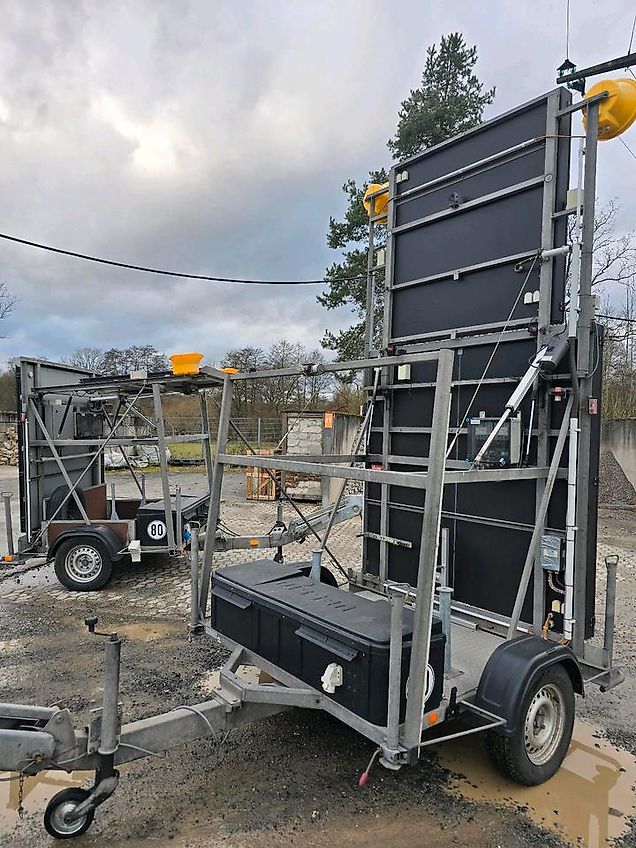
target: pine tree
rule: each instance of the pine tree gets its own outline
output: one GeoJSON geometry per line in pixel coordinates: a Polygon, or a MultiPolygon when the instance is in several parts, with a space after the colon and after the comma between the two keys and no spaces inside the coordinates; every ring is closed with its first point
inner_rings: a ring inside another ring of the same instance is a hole
{"type": "Polygon", "coordinates": [[[435,44],[428,48],[425,66],[419,88],[411,91],[409,97],[402,102],[398,115],[398,123],[395,137],[387,142],[395,160],[400,160],[418,153],[474,126],[481,122],[484,108],[494,102],[495,88],[484,91],[483,85],[473,71],[478,58],[476,46],[468,48],[461,33],[453,33],[442,37],[439,48],[435,44]]]}
{"type": "MultiPolygon", "coordinates": [[[[409,97],[401,103],[395,137],[387,143],[395,161],[421,151],[480,123],[485,106],[493,103],[495,88],[486,91],[473,70],[478,59],[476,46],[469,48],[460,33],[452,33],[441,38],[440,45],[429,46],[420,87],[411,91],[409,97]]],[[[337,352],[339,359],[350,359],[362,355],[364,338],[364,317],[366,313],[366,281],[368,238],[368,218],[362,204],[363,195],[369,183],[382,183],[388,179],[386,169],[369,171],[369,179],[359,186],[353,178],[344,184],[343,190],[347,196],[347,208],[343,220],[330,219],[327,240],[329,248],[342,251],[342,260],[331,265],[326,272],[326,279],[331,280],[328,291],[318,296],[318,302],[329,310],[345,306],[349,307],[359,321],[350,327],[334,333],[327,330],[322,340],[323,346],[337,352]]],[[[375,310],[379,313],[382,308],[383,281],[379,273],[376,277],[376,296],[375,310]]],[[[375,246],[381,248],[386,238],[385,229],[379,225],[376,229],[375,246]]]]}

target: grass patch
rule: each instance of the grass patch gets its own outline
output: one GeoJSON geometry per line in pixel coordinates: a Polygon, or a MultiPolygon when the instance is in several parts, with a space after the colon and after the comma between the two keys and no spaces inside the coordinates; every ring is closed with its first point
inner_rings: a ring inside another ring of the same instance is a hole
{"type": "Polygon", "coordinates": [[[203,458],[202,443],[198,442],[184,442],[182,443],[173,443],[168,445],[171,454],[174,459],[184,460],[199,460],[203,463],[203,458]]]}
{"type": "MultiPolygon", "coordinates": [[[[204,463],[203,446],[201,442],[180,442],[167,445],[173,458],[179,460],[198,460],[204,463]]],[[[226,449],[226,453],[233,455],[244,454],[248,454],[249,450],[240,442],[228,442],[226,449]]],[[[275,446],[274,444],[268,445],[263,444],[260,449],[265,449],[272,450],[275,446]]],[[[213,456],[216,452],[216,443],[212,443],[211,446],[213,456]]]]}

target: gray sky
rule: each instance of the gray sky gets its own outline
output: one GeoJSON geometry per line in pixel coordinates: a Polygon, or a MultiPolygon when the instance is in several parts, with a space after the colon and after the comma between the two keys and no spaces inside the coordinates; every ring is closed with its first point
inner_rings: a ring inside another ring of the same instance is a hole
{"type": "MultiPolygon", "coordinates": [[[[0,231],[86,253],[189,272],[243,277],[317,278],[334,257],[324,242],[329,215],[343,213],[342,182],[390,161],[385,141],[393,134],[399,103],[419,81],[427,46],[449,31],[460,30],[479,51],[478,73],[486,85],[498,87],[488,118],[552,88],[555,70],[565,55],[565,0],[514,2],[510,0],[341,0],[337,2],[166,0],[103,3],[96,0],[2,0],[0,43],[0,231]]],[[[325,329],[348,326],[350,315],[326,312],[315,303],[316,287],[267,288],[181,281],[93,265],[0,241],[1,278],[19,299],[15,311],[3,325],[0,358],[21,354],[58,358],[78,347],[152,343],[165,352],[198,349],[214,361],[229,348],[250,344],[265,346],[282,336],[314,347],[325,329]]],[[[573,0],[570,56],[581,66],[623,54],[627,50],[634,0],[573,0]]],[[[617,140],[600,146],[599,197],[621,200],[620,229],[636,228],[636,163],[617,140]]],[[[624,138],[636,150],[635,127],[624,138]]]]}

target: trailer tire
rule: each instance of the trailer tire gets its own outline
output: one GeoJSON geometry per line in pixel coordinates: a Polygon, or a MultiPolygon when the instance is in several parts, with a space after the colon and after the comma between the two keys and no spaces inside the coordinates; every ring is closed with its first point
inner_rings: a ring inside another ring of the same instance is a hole
{"type": "MultiPolygon", "coordinates": [[[[69,496],[57,515],[56,512],[68,494],[69,489],[65,484],[55,489],[48,499],[46,511],[47,519],[56,514],[55,520],[61,521],[70,520],[81,520],[82,516],[73,495],[69,496]]],[[[76,487],[75,492],[84,509],[86,510],[86,497],[82,488],[76,487]]]]}
{"type": "Polygon", "coordinates": [[[93,822],[95,810],[91,809],[75,822],[65,822],[65,816],[89,797],[90,791],[76,787],[70,787],[56,794],[48,803],[44,815],[44,826],[48,834],[58,839],[69,839],[85,833],[93,822]]]}
{"type": "Polygon", "coordinates": [[[55,573],[60,583],[71,591],[95,591],[104,587],[110,581],[113,566],[110,552],[105,544],[101,541],[92,537],[75,536],[61,543],[55,554],[55,573]]]}
{"type": "Polygon", "coordinates": [[[533,682],[522,702],[516,730],[512,736],[503,736],[491,731],[486,736],[486,749],[493,763],[506,777],[519,784],[531,786],[540,784],[548,780],[558,771],[569,747],[573,729],[575,712],[574,691],[570,676],[562,664],[558,663],[550,667],[533,682]]]}

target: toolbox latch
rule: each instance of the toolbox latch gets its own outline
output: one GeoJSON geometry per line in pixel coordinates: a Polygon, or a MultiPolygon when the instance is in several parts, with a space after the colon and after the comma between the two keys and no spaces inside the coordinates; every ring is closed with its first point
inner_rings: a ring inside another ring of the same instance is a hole
{"type": "Polygon", "coordinates": [[[215,586],[213,588],[213,595],[230,604],[242,610],[248,609],[252,605],[252,601],[245,598],[238,594],[232,592],[221,587],[215,586]]]}
{"type": "Polygon", "coordinates": [[[295,631],[296,635],[338,656],[347,661],[353,660],[358,655],[358,650],[353,648],[348,645],[309,627],[304,624],[295,631]]]}

